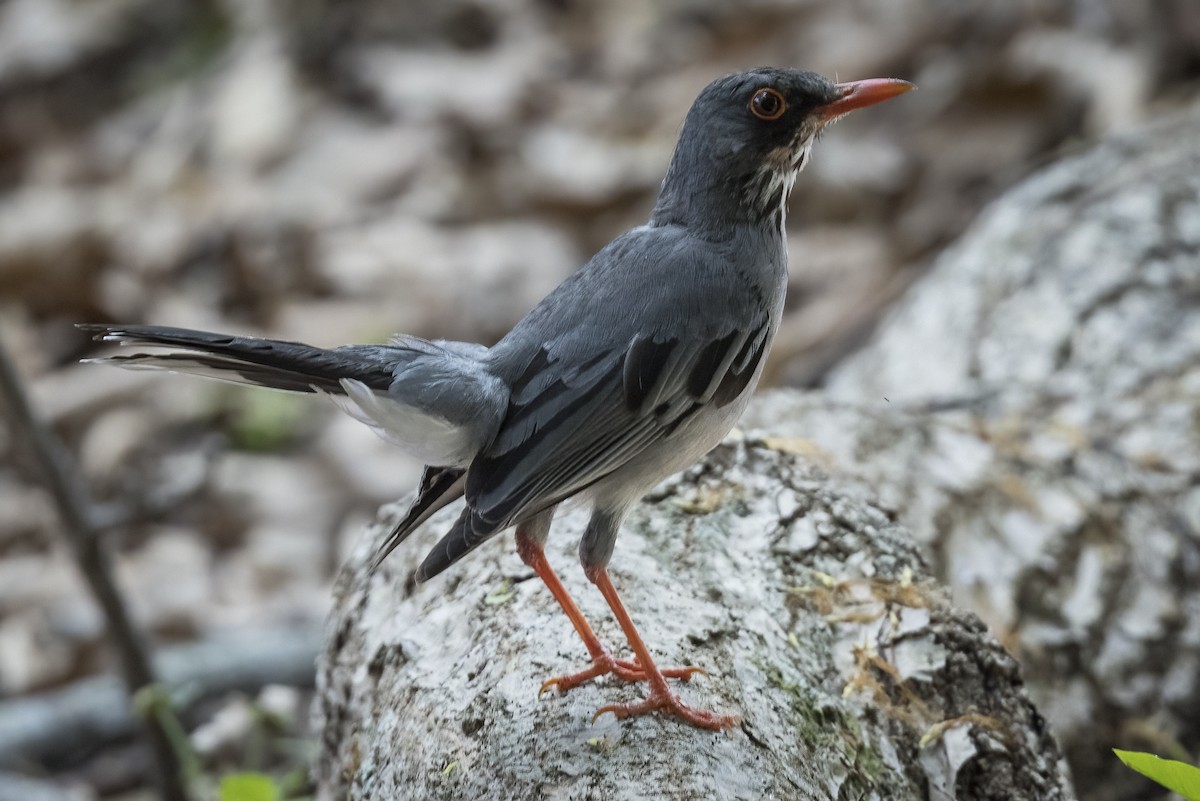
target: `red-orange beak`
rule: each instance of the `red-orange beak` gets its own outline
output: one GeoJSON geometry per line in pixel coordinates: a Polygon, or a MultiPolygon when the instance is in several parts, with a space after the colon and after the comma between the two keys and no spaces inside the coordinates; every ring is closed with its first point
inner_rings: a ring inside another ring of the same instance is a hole
{"type": "Polygon", "coordinates": [[[882,102],[896,96],[917,88],[914,84],[898,79],[867,79],[858,81],[836,84],[838,98],[818,109],[823,122],[829,122],[851,111],[882,102]]]}

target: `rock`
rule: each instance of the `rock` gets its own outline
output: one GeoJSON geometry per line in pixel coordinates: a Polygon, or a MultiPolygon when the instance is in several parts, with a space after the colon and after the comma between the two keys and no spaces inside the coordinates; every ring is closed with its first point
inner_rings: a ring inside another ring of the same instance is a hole
{"type": "Polygon", "coordinates": [[[125,377],[110,370],[102,370],[92,364],[72,369],[59,370],[39,376],[30,389],[32,401],[44,418],[58,424],[85,416],[95,416],[97,412],[130,400],[143,398],[151,394],[153,387],[162,385],[160,376],[127,373],[125,377]]]}
{"type": "Polygon", "coordinates": [[[990,208],[963,243],[946,255],[905,305],[892,316],[874,345],[831,378],[830,389],[837,396],[904,401],[954,398],[1014,386],[1041,389],[1052,381],[1065,392],[1100,389],[1113,400],[1163,372],[1193,366],[1200,344],[1200,323],[1186,294],[1196,277],[1193,248],[1200,239],[1200,207],[1193,178],[1200,156],[1191,136],[1200,126],[1199,109],[1046,170],[990,208]]]}
{"type": "Polygon", "coordinates": [[[144,546],[122,559],[117,572],[117,580],[127,593],[132,610],[143,627],[156,634],[179,637],[193,636],[204,629],[213,599],[212,554],[198,537],[186,530],[159,530],[144,546]]]}
{"type": "Polygon", "coordinates": [[[305,711],[302,694],[296,687],[279,684],[268,684],[260,692],[255,702],[257,707],[263,712],[279,720],[291,722],[301,719],[305,711]]]}
{"type": "Polygon", "coordinates": [[[507,124],[519,109],[522,94],[543,66],[544,57],[538,52],[547,46],[544,42],[534,40],[511,44],[504,48],[478,53],[465,53],[444,49],[419,49],[377,46],[363,48],[356,54],[355,67],[363,82],[374,89],[387,109],[394,115],[428,124],[448,119],[483,127],[507,124]]]}
{"type": "Polygon", "coordinates": [[[295,150],[270,174],[272,201],[276,214],[300,221],[317,229],[358,219],[367,205],[404,190],[430,161],[430,155],[438,150],[438,132],[422,126],[387,125],[336,109],[315,110],[297,134],[295,150]]]}
{"type": "Polygon", "coordinates": [[[1157,796],[1108,754],[1110,748],[1195,750],[1200,743],[1200,433],[1200,318],[1194,301],[1200,288],[1200,112],[1199,107],[1065,161],[1037,175],[992,205],[959,244],[944,255],[884,324],[874,341],[831,376],[828,396],[774,395],[753,406],[743,423],[794,440],[840,475],[857,477],[865,497],[879,497],[921,541],[957,600],[977,612],[1023,663],[1033,696],[1061,739],[1083,796],[1107,801],[1157,796]]]}
{"type": "Polygon", "coordinates": [[[190,734],[191,745],[201,757],[211,759],[218,756],[228,758],[235,757],[246,749],[255,725],[255,713],[247,699],[235,697],[229,700],[208,719],[190,734]]]}
{"type": "Polygon", "coordinates": [[[209,618],[225,625],[259,625],[265,620],[279,621],[293,618],[320,620],[329,606],[324,590],[328,580],[329,554],[336,548],[333,539],[339,516],[345,512],[337,500],[336,487],[331,485],[316,460],[298,457],[241,455],[230,459],[217,471],[216,483],[226,497],[244,499],[249,523],[244,545],[238,550],[238,558],[224,561],[216,572],[214,592],[220,604],[208,611],[209,618]]]}
{"type": "MultiPolygon", "coordinates": [[[[216,489],[230,495],[240,495],[245,499],[252,514],[284,529],[293,528],[299,532],[313,533],[328,528],[337,513],[331,489],[318,468],[303,458],[293,458],[288,455],[247,454],[230,455],[224,459],[215,477],[216,489]]],[[[268,397],[295,398],[291,396],[273,395],[268,397]]]]}
{"type": "Polygon", "coordinates": [[[610,204],[631,193],[651,191],[661,183],[664,165],[669,163],[670,151],[658,143],[613,143],[606,137],[560,125],[546,125],[531,131],[522,143],[520,156],[511,166],[503,180],[504,185],[538,203],[592,208],[610,204]]]}
{"type": "Polygon", "coordinates": [[[1079,31],[1052,31],[1034,28],[1025,32],[1011,44],[1010,59],[1013,71],[1032,76],[1043,70],[1061,83],[1065,93],[1084,95],[1088,101],[1087,128],[1091,135],[1105,135],[1136,126],[1138,120],[1137,109],[1146,107],[1153,83],[1146,61],[1133,49],[1101,43],[1079,31]]]}
{"type": "Polygon", "coordinates": [[[138,0],[109,0],[105,2],[81,4],[67,0],[15,0],[4,5],[0,15],[0,82],[9,83],[20,79],[45,78],[68,68],[75,67],[120,40],[126,16],[141,4],[138,0]]]}
{"type": "Polygon", "coordinates": [[[155,428],[153,420],[142,410],[119,408],[99,416],[88,428],[86,434],[80,443],[78,457],[81,469],[88,475],[108,475],[117,471],[130,460],[131,456],[150,439],[155,428]]]}
{"type": "Polygon", "coordinates": [[[42,610],[32,609],[23,613],[6,615],[0,626],[0,689],[6,696],[31,692],[62,680],[69,675],[73,664],[73,651],[60,641],[46,643],[41,636],[51,628],[42,610]]]}
{"type": "Polygon", "coordinates": [[[496,340],[582,261],[567,236],[549,225],[521,220],[461,227],[434,226],[411,219],[386,218],[325,232],[318,246],[321,273],[344,293],[367,297],[382,293],[393,299],[395,319],[407,321],[406,329],[445,338],[490,342],[496,340]]]}
{"type": "MultiPolygon", "coordinates": [[[[15,552],[31,547],[42,547],[46,546],[44,533],[58,524],[57,513],[48,492],[32,492],[27,488],[18,489],[16,484],[0,484],[0,549],[9,559],[15,552]]],[[[9,587],[0,587],[0,606],[8,593],[9,587]]]]}
{"type": "Polygon", "coordinates": [[[59,782],[53,782],[42,779],[37,779],[4,770],[0,775],[0,799],[10,799],[24,801],[90,801],[96,797],[90,788],[82,785],[62,787],[59,782]]]}
{"type": "Polygon", "coordinates": [[[788,294],[789,313],[783,321],[762,379],[762,385],[810,386],[848,351],[853,350],[884,307],[893,300],[906,282],[893,279],[896,256],[885,237],[869,226],[815,226],[795,236],[789,236],[789,263],[791,267],[788,294]]]}
{"type": "Polygon", "coordinates": [[[109,254],[109,247],[102,234],[91,193],[75,193],[59,187],[35,186],[8,193],[0,201],[0,298],[19,299],[24,306],[41,314],[71,310],[83,313],[92,308],[93,285],[109,254]]]}
{"type": "MultiPolygon", "coordinates": [[[[931,784],[961,799],[1074,799],[1052,738],[1022,688],[1017,665],[972,616],[954,609],[929,578],[911,539],[878,508],[847,493],[811,463],[759,440],[723,445],[698,467],[667,482],[631,516],[612,566],[615,579],[649,643],[664,662],[705,665],[710,674],[681,690],[690,703],[742,714],[741,726],[719,735],[658,717],[590,722],[593,711],[605,703],[634,700],[642,691],[604,681],[538,699],[537,687],[549,676],[583,666],[584,650],[548,592],[519,561],[504,535],[433,582],[417,588],[407,578],[454,513],[437,514],[371,578],[368,558],[393,521],[377,522],[360,541],[335,587],[334,615],[317,676],[322,749],[317,768],[318,798],[452,799],[486,797],[585,799],[926,798],[931,784]]],[[[561,513],[547,551],[603,640],[619,643],[598,593],[580,577],[573,552],[587,520],[582,508],[561,513]]]]}
{"type": "Polygon", "coordinates": [[[224,73],[212,111],[212,153],[221,165],[228,162],[251,169],[258,169],[281,157],[292,141],[299,123],[302,97],[282,44],[272,36],[262,35],[242,44],[233,57],[233,65],[224,73]]]}
{"type": "MultiPolygon", "coordinates": [[[[292,624],[246,630],[217,632],[200,642],[164,647],[156,654],[156,671],[164,685],[181,704],[180,712],[187,716],[199,704],[208,705],[235,692],[247,693],[279,682],[306,689],[312,682],[312,666],[319,638],[317,628],[292,624]]],[[[109,743],[127,743],[135,735],[137,722],[119,679],[111,674],[88,678],[35,696],[0,700],[0,753],[15,764],[64,764],[82,750],[91,752],[109,743]]]]}
{"type": "Polygon", "coordinates": [[[66,559],[37,554],[23,555],[7,554],[0,562],[0,690],[6,697],[53,687],[76,676],[103,633],[103,621],[98,611],[89,603],[78,572],[66,559]]]}

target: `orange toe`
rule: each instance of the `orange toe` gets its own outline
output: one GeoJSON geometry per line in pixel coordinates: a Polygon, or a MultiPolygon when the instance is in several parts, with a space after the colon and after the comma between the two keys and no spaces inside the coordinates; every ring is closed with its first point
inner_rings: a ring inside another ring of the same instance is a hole
{"type": "Polygon", "coordinates": [[[614,704],[601,707],[593,717],[593,721],[607,713],[612,713],[618,720],[658,711],[678,717],[697,727],[717,731],[733,727],[740,722],[740,715],[724,715],[709,711],[696,709],[688,706],[673,693],[655,690],[644,701],[628,704],[614,704]]]}
{"type": "MultiPolygon", "coordinates": [[[[541,685],[538,693],[539,697],[551,688],[555,688],[560,692],[565,692],[588,681],[610,674],[623,681],[630,682],[646,681],[650,678],[637,661],[614,658],[605,650],[599,656],[595,657],[591,666],[578,672],[550,678],[541,685]]],[[[666,678],[688,682],[695,674],[707,675],[703,669],[695,666],[664,668],[660,673],[666,678]]]]}

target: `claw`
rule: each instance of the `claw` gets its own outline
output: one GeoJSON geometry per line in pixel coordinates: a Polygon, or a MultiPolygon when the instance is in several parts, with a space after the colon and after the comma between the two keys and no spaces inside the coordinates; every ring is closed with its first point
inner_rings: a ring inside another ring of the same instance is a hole
{"type": "Polygon", "coordinates": [[[593,717],[593,723],[606,713],[612,713],[618,720],[657,711],[676,716],[698,727],[718,731],[735,726],[741,720],[739,715],[724,715],[705,710],[695,709],[686,705],[676,696],[669,692],[652,691],[649,697],[641,702],[626,704],[614,704],[606,705],[598,709],[593,717]]]}
{"type": "Polygon", "coordinates": [[[697,666],[688,666],[680,668],[667,668],[662,671],[664,676],[668,678],[674,678],[684,682],[690,682],[692,676],[696,675],[707,676],[708,674],[706,670],[697,666]]]}
{"type": "Polygon", "coordinates": [[[587,568],[587,575],[597,586],[612,610],[637,658],[637,666],[650,683],[650,694],[644,701],[632,704],[602,706],[593,717],[593,722],[606,713],[611,713],[618,719],[645,714],[657,710],[676,716],[697,727],[718,731],[736,725],[740,719],[737,715],[721,715],[710,711],[693,709],[682,702],[671,690],[666,680],[668,676],[689,680],[693,674],[704,672],[695,667],[660,670],[655,666],[651,655],[623,604],[604,566],[600,564],[587,568]]]}
{"type": "MultiPolygon", "coordinates": [[[[649,677],[636,660],[615,659],[605,651],[595,658],[591,666],[579,672],[550,678],[543,683],[538,692],[539,698],[552,687],[561,692],[565,692],[587,681],[609,674],[623,681],[630,682],[647,681],[649,677]]],[[[661,672],[664,677],[687,682],[696,674],[707,675],[704,669],[694,666],[675,668],[665,668],[661,672]]]]}
{"type": "MultiPolygon", "coordinates": [[[[623,680],[632,682],[647,680],[647,675],[635,658],[630,660],[620,659],[613,659],[614,665],[613,673],[623,680]]],[[[665,678],[676,679],[688,683],[694,675],[708,675],[706,670],[697,666],[685,666],[683,667],[670,667],[661,669],[662,674],[665,678]]]]}
{"type": "Polygon", "coordinates": [[[579,672],[550,678],[543,683],[538,693],[539,699],[550,687],[554,687],[561,692],[565,692],[587,681],[613,671],[610,665],[602,658],[595,661],[591,667],[579,672]]]}

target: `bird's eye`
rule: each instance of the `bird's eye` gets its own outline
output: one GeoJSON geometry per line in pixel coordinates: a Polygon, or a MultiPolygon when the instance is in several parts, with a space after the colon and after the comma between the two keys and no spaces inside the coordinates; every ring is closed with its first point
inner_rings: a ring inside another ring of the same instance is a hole
{"type": "Polygon", "coordinates": [[[764,88],[756,91],[750,100],[750,109],[755,116],[764,121],[773,121],[778,119],[786,112],[787,105],[783,96],[776,90],[769,88],[764,88]]]}

